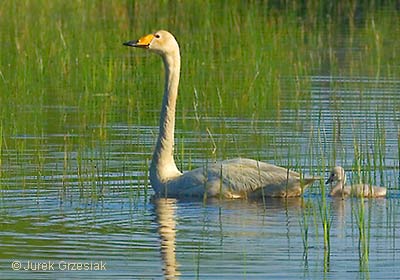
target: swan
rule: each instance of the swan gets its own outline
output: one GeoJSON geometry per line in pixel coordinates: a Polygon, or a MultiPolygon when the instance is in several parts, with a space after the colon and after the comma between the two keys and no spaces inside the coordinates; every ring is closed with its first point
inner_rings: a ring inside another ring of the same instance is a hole
{"type": "Polygon", "coordinates": [[[340,165],[333,168],[330,176],[326,182],[326,184],[332,184],[331,190],[330,192],[330,196],[335,197],[346,197],[350,196],[357,197],[382,197],[386,196],[386,188],[382,187],[375,186],[371,186],[366,184],[360,184],[349,186],[345,186],[346,181],[346,177],[344,169],[340,165]],[[334,185],[331,183],[335,183],[334,185]]]}
{"type": "Polygon", "coordinates": [[[269,197],[288,197],[299,196],[303,193],[304,189],[318,178],[301,178],[300,174],[278,166],[250,159],[240,158],[226,160],[182,173],[178,169],[174,160],[174,135],[176,103],[180,73],[180,51],[178,43],[172,34],[165,30],[161,30],[154,33],[146,35],[137,40],[126,42],[122,45],[145,49],[160,55],[163,61],[165,69],[165,77],[164,92],[160,117],[159,132],[150,167],[150,182],[156,195],[169,198],[192,197],[206,198],[211,197],[228,198],[269,197]]]}

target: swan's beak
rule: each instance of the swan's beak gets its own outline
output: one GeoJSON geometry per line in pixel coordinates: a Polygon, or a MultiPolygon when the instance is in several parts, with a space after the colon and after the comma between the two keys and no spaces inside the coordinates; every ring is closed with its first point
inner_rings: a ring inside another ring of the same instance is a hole
{"type": "Polygon", "coordinates": [[[123,43],[123,45],[128,46],[142,48],[149,48],[150,44],[154,37],[154,34],[150,34],[145,36],[144,36],[139,39],[136,41],[130,41],[123,43]]]}

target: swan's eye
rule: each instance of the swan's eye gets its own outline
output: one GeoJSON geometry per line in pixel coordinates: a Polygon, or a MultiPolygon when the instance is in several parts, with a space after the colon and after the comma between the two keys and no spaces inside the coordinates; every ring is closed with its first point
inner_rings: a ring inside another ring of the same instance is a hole
{"type": "Polygon", "coordinates": [[[160,38],[160,35],[159,34],[155,34],[155,38],[160,38]]]}

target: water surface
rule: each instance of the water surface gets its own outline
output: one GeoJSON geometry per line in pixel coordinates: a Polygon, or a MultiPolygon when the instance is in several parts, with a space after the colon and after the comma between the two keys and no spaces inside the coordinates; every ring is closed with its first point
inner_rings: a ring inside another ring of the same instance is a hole
{"type": "Polygon", "coordinates": [[[165,6],[141,3],[130,6],[117,2],[56,2],[45,7],[38,2],[27,2],[22,7],[6,1],[0,12],[9,11],[16,15],[22,13],[27,17],[1,17],[7,32],[0,32],[4,44],[0,62],[0,227],[0,279],[102,279],[223,278],[262,279],[266,278],[303,279],[328,278],[394,279],[400,259],[398,227],[400,195],[399,188],[399,122],[400,86],[398,56],[399,42],[398,13],[396,9],[361,9],[356,7],[343,14],[344,21],[310,15],[312,6],[303,11],[294,7],[283,15],[268,7],[233,2],[226,7],[204,2],[200,10],[190,3],[165,6]],[[336,199],[327,197],[328,188],[322,180],[310,187],[302,198],[247,201],[188,201],[153,198],[147,172],[156,135],[162,87],[161,61],[138,50],[129,50],[120,46],[132,32],[139,36],[154,29],[153,25],[170,27],[178,34],[182,50],[182,79],[178,104],[176,135],[176,161],[180,169],[187,170],[218,160],[242,156],[277,164],[305,174],[326,177],[330,168],[337,164],[344,166],[350,183],[365,182],[388,187],[388,197],[381,199],[336,199]],[[190,26],[184,26],[175,19],[190,15],[190,26]],[[177,12],[161,16],[163,10],[177,12]],[[230,36],[226,36],[226,30],[234,30],[230,36]],[[228,11],[228,16],[221,17],[222,11],[228,11]]]}

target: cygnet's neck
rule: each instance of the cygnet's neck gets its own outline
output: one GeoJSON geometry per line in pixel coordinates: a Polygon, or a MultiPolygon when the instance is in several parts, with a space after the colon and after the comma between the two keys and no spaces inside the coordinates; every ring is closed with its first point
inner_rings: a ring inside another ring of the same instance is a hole
{"type": "Polygon", "coordinates": [[[338,180],[336,180],[335,185],[331,188],[330,195],[331,196],[337,196],[342,194],[343,192],[344,194],[344,189],[346,181],[346,177],[344,176],[342,179],[338,180]]]}
{"type": "Polygon", "coordinates": [[[176,102],[178,91],[180,68],[180,59],[179,48],[175,50],[161,55],[163,59],[165,70],[165,85],[162,106],[160,115],[159,134],[153,155],[150,170],[150,177],[153,188],[158,186],[175,177],[181,175],[181,173],[176,166],[174,159],[174,139],[175,117],[176,102]]]}

